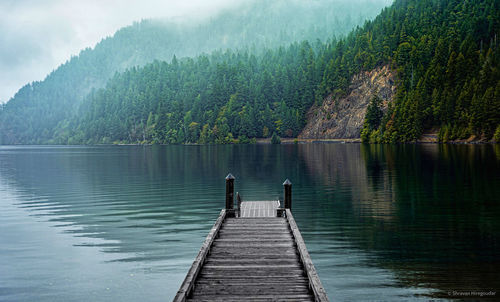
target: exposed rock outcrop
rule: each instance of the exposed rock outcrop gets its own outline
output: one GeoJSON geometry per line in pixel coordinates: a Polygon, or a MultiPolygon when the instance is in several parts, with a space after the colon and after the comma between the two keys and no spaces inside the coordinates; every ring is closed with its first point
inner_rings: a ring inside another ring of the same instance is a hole
{"type": "Polygon", "coordinates": [[[303,130],[299,135],[299,138],[336,139],[359,138],[363,125],[367,107],[374,95],[378,95],[383,101],[383,111],[387,109],[388,103],[393,101],[396,89],[394,77],[394,73],[390,69],[388,65],[374,69],[369,72],[363,72],[353,76],[349,90],[349,94],[345,97],[337,99],[333,99],[332,95],[328,96],[320,107],[316,106],[312,107],[307,114],[307,124],[303,130]]]}

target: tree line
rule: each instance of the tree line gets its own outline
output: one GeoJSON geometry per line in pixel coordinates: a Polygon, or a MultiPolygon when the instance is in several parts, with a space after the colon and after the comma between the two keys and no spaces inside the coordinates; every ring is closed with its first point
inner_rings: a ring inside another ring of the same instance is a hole
{"type": "Polygon", "coordinates": [[[391,0],[358,0],[355,4],[349,0],[316,0],[312,1],[286,0],[251,0],[235,5],[209,18],[199,18],[191,17],[184,20],[142,20],[119,30],[111,37],[105,38],[93,48],[85,49],[52,72],[44,80],[25,85],[6,105],[0,107],[0,144],[33,144],[62,142],[57,137],[57,130],[75,117],[84,98],[94,89],[103,88],[107,82],[117,72],[122,72],[129,68],[143,66],[156,60],[170,62],[175,53],[178,58],[193,57],[219,49],[251,49],[252,53],[259,53],[268,48],[275,48],[296,41],[308,40],[314,41],[347,34],[353,27],[372,17],[391,0]]]}
{"type": "Polygon", "coordinates": [[[293,43],[286,47],[261,49],[257,52],[246,50],[216,51],[209,55],[178,59],[174,57],[171,62],[157,61],[140,68],[132,68],[113,77],[104,88],[92,91],[72,118],[59,122],[51,136],[49,143],[89,144],[94,143],[214,143],[247,142],[256,137],[270,137],[274,134],[284,137],[295,137],[305,125],[305,113],[315,101],[318,105],[329,94],[339,97],[348,94],[351,77],[362,71],[368,71],[380,65],[389,64],[398,77],[395,100],[384,113],[381,109],[381,100],[375,99],[370,104],[362,133],[363,140],[373,142],[414,142],[426,131],[439,131],[439,138],[443,141],[472,137],[490,139],[500,132],[500,87],[499,50],[497,37],[500,27],[500,2],[492,0],[396,0],[393,5],[385,9],[374,19],[355,29],[347,37],[322,41],[293,43]]]}
{"type": "Polygon", "coordinates": [[[391,9],[385,9],[375,21],[367,23],[364,29],[357,33],[358,39],[364,40],[370,59],[361,61],[368,65],[374,62],[388,62],[397,73],[398,77],[396,99],[384,115],[380,113],[380,102],[375,98],[368,109],[362,136],[364,141],[377,142],[406,142],[415,141],[426,131],[439,131],[439,141],[446,141],[471,138],[490,140],[494,135],[496,141],[500,141],[500,53],[498,38],[500,19],[500,2],[492,0],[472,1],[446,1],[424,0],[422,1],[396,1],[391,9]]]}

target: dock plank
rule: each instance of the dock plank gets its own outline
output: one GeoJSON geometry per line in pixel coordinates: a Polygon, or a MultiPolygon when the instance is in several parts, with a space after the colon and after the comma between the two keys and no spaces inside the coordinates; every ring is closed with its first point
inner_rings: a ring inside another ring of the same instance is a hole
{"type": "Polygon", "coordinates": [[[276,217],[276,210],[279,206],[279,201],[275,200],[273,201],[243,201],[241,204],[241,210],[240,217],[276,217]]]}
{"type": "Polygon", "coordinates": [[[329,301],[320,283],[295,222],[291,213],[286,212],[285,217],[277,217],[278,201],[243,201],[241,205],[239,214],[223,215],[222,222],[220,217],[212,229],[178,293],[173,302],[188,301],[329,301]]]}

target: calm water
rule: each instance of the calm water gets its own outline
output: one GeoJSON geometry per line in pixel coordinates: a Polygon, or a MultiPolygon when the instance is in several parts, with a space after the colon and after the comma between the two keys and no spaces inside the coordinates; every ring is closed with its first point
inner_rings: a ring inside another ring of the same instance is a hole
{"type": "Polygon", "coordinates": [[[321,279],[331,299],[338,301],[379,300],[427,300],[432,297],[449,299],[448,291],[500,291],[500,146],[445,146],[435,145],[367,146],[355,144],[317,144],[311,145],[190,146],[40,147],[0,147],[0,301],[168,301],[172,299],[224,203],[224,176],[231,171],[236,177],[235,189],[246,199],[269,199],[282,195],[282,182],[288,177],[293,183],[293,211],[321,279]]]}

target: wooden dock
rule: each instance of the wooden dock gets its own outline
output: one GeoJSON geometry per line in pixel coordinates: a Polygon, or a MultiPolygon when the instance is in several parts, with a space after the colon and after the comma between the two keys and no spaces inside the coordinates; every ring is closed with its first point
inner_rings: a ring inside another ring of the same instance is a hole
{"type": "Polygon", "coordinates": [[[173,302],[188,301],[329,301],[325,291],[317,274],[299,230],[291,212],[291,183],[287,180],[284,184],[284,205],[281,209],[279,201],[241,201],[239,194],[237,198],[238,204],[234,210],[234,178],[230,173],[226,178],[226,208],[222,210],[215,224],[209,233],[173,302]]]}

